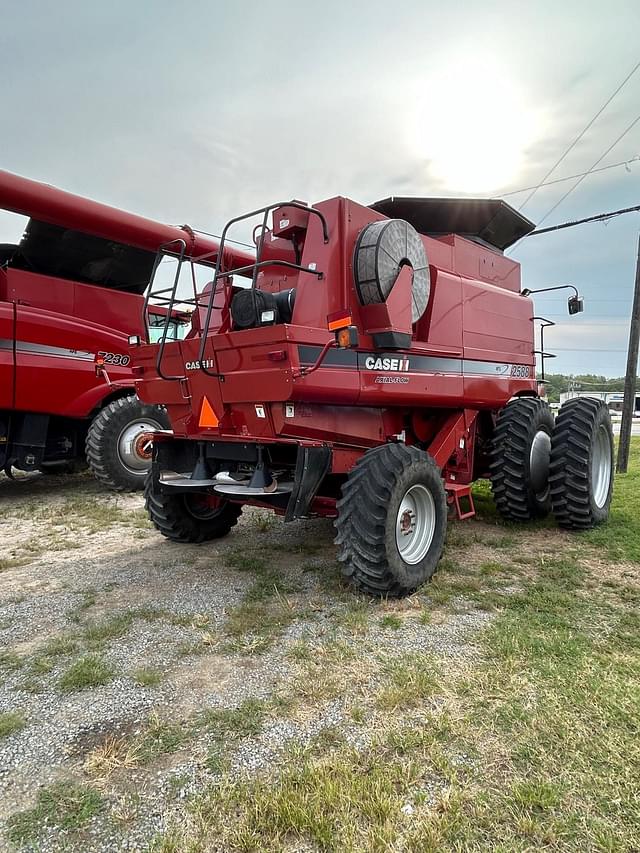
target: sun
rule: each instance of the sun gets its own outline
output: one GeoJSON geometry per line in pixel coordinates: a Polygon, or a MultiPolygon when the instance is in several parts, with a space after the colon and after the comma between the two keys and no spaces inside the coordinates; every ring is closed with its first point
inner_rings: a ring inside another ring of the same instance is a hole
{"type": "Polygon", "coordinates": [[[444,190],[470,193],[495,191],[510,185],[522,171],[526,150],[540,134],[540,117],[511,77],[508,69],[485,57],[475,59],[465,57],[444,67],[424,83],[419,97],[422,104],[414,123],[412,146],[419,157],[426,161],[430,179],[444,190]]]}

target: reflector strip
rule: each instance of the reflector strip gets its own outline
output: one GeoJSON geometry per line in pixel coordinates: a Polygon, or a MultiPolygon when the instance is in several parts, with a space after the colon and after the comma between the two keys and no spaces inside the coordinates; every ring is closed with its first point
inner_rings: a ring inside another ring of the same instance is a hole
{"type": "Polygon", "coordinates": [[[219,421],[207,397],[204,395],[202,402],[200,415],[198,425],[202,428],[215,428],[219,425],[219,421]]]}
{"type": "Polygon", "coordinates": [[[340,318],[332,320],[328,322],[328,331],[334,331],[346,327],[352,324],[352,318],[349,316],[344,316],[340,318]]]}

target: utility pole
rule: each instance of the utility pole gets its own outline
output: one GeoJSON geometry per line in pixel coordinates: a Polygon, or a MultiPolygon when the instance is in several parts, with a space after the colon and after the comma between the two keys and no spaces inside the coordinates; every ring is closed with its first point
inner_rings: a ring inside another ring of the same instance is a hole
{"type": "Polygon", "coordinates": [[[627,472],[633,416],[635,405],[636,384],[640,336],[640,236],[639,234],[634,296],[630,327],[627,366],[626,371],[621,428],[618,450],[617,465],[617,471],[622,474],[627,472]]]}

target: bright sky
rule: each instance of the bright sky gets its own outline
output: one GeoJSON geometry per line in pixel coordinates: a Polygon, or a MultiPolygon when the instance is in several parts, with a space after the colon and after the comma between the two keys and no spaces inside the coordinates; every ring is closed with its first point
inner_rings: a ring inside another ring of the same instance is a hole
{"type": "MultiPolygon", "coordinates": [[[[294,197],[315,201],[341,193],[364,203],[392,195],[499,195],[537,183],[640,59],[640,3],[636,0],[537,2],[433,2],[429,0],[326,0],[285,6],[253,0],[231,3],[194,0],[183,6],[165,0],[99,3],[24,0],[5,6],[0,37],[1,167],[157,219],[219,232],[227,218],[275,200],[294,197]]],[[[537,298],[536,310],[561,324],[547,335],[547,348],[559,354],[548,370],[623,374],[640,215],[634,215],[522,241],[511,254],[522,261],[524,284],[531,288],[574,282],[585,296],[585,314],[568,320],[564,293],[537,298]]],[[[639,162],[592,175],[550,216],[545,225],[640,203],[639,162]]],[[[640,69],[552,176],[558,178],[586,171],[640,113],[640,69]]],[[[534,221],[540,220],[571,184],[541,189],[522,211],[534,221]]],[[[600,164],[618,163],[640,154],[640,121],[600,164]]],[[[18,218],[0,214],[0,242],[17,240],[22,226],[18,218]]],[[[527,193],[507,197],[517,208],[527,193]]]]}

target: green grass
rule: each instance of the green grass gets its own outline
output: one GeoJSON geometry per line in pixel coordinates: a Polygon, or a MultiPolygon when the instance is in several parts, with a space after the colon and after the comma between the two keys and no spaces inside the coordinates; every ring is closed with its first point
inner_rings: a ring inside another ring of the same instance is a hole
{"type": "Polygon", "coordinates": [[[76,606],[67,612],[67,618],[74,623],[78,623],[86,611],[96,604],[97,596],[97,591],[93,588],[89,588],[80,592],[81,599],[76,606]]]}
{"type": "Polygon", "coordinates": [[[335,618],[338,625],[347,631],[353,634],[366,634],[369,628],[371,616],[377,610],[368,599],[361,598],[350,592],[343,611],[337,614],[335,618]]]}
{"type": "Polygon", "coordinates": [[[266,603],[262,600],[253,602],[250,598],[229,610],[224,629],[229,639],[227,646],[228,650],[248,654],[262,653],[271,647],[273,643],[291,623],[297,615],[286,602],[280,599],[266,603]]]}
{"type": "MultiPolygon", "coordinates": [[[[587,534],[571,535],[553,530],[551,519],[526,527],[503,523],[495,514],[486,484],[475,487],[481,524],[452,524],[440,573],[414,597],[421,609],[402,611],[351,595],[327,603],[321,630],[287,646],[294,681],[279,686],[278,700],[250,700],[232,709],[210,708],[186,719],[153,715],[137,734],[125,735],[132,766],[167,763],[170,753],[194,754],[217,778],[177,813],[177,824],[151,847],[164,853],[306,849],[360,853],[452,851],[459,853],[551,851],[633,853],[640,849],[640,606],[640,442],[635,440],[630,474],[617,478],[611,523],[587,534]],[[231,773],[233,755],[242,738],[257,738],[273,715],[314,722],[326,702],[338,699],[345,723],[322,730],[303,747],[296,747],[252,778],[231,773]],[[472,636],[460,656],[404,652],[402,630],[445,632],[452,616],[462,609],[489,611],[487,627],[472,636]],[[350,745],[349,732],[356,732],[358,749],[350,745]],[[371,625],[390,630],[368,632],[371,625]]],[[[279,548],[227,553],[228,564],[252,577],[243,601],[229,612],[224,630],[229,650],[247,653],[268,649],[303,611],[277,570],[279,548]]],[[[121,638],[134,618],[180,620],[175,623],[203,627],[207,617],[171,615],[145,607],[87,623],[28,659],[7,651],[0,660],[5,669],[58,666],[65,656],[121,638]]],[[[46,789],[34,808],[13,817],[9,830],[14,843],[36,841],[44,825],[73,830],[87,825],[81,802],[92,789],[74,785],[76,796],[46,789]]],[[[69,690],[92,686],[91,679],[106,661],[88,654],[68,668],[63,680],[76,668],[69,690]]],[[[84,623],[95,598],[82,598],[77,620],[84,623]]],[[[153,681],[156,672],[143,667],[132,674],[153,681]]]]}
{"type": "Polygon", "coordinates": [[[161,718],[158,714],[153,714],[148,722],[145,730],[137,742],[140,747],[141,759],[142,763],[149,763],[160,755],[173,753],[188,743],[195,733],[194,725],[190,722],[186,721],[173,722],[172,720],[161,718]]]}
{"type": "Polygon", "coordinates": [[[486,485],[479,487],[478,506],[486,524],[480,530],[453,524],[442,571],[420,594],[437,609],[422,609],[407,624],[444,627],[461,602],[492,613],[487,627],[472,638],[477,650],[461,661],[446,655],[437,662],[431,655],[382,652],[365,646],[370,619],[394,616],[355,598],[332,614],[332,627],[358,646],[355,660],[332,652],[336,634],[291,644],[288,655],[301,671],[297,701],[314,710],[323,701],[340,696],[349,722],[370,734],[361,750],[347,745],[342,730],[328,730],[278,762],[271,772],[248,780],[226,773],[217,753],[212,759],[222,776],[199,798],[192,802],[183,824],[157,840],[156,851],[204,851],[216,845],[228,852],[303,848],[354,853],[401,850],[417,853],[446,850],[468,853],[551,850],[635,853],[640,849],[640,538],[640,441],[635,441],[630,474],[617,478],[611,522],[587,534],[571,535],[551,530],[551,519],[525,528],[502,523],[492,510],[486,485]],[[469,549],[481,544],[482,558],[468,561],[469,549]],[[359,680],[364,663],[371,666],[372,681],[359,680]]]}
{"type": "Polygon", "coordinates": [[[236,708],[222,709],[211,709],[203,713],[202,724],[206,730],[213,734],[218,740],[227,737],[243,737],[254,736],[260,733],[268,709],[267,702],[255,699],[247,699],[236,708]]]}
{"type": "Polygon", "coordinates": [[[251,521],[252,525],[261,533],[265,533],[272,529],[278,522],[278,520],[274,513],[268,510],[259,510],[253,514],[251,521]]]}
{"type": "Polygon", "coordinates": [[[38,837],[47,829],[52,828],[62,831],[76,831],[82,828],[96,815],[102,810],[104,804],[101,796],[96,790],[85,785],[71,782],[58,782],[39,791],[36,805],[31,809],[20,812],[10,817],[8,821],[8,838],[14,844],[24,844],[37,841],[38,837]]]}
{"type": "Polygon", "coordinates": [[[582,535],[587,542],[602,552],[611,560],[622,560],[640,563],[640,526],[638,522],[640,507],[640,441],[632,438],[628,472],[615,478],[611,515],[607,523],[582,535]]]}
{"type": "Polygon", "coordinates": [[[0,558],[0,572],[6,571],[12,568],[16,568],[24,565],[30,561],[23,557],[9,557],[7,558],[0,558]]]}
{"type": "Polygon", "coordinates": [[[67,634],[51,638],[40,648],[39,653],[46,657],[56,657],[69,655],[76,651],[77,647],[77,641],[75,635],[71,634],[67,634]]]}
{"type": "MultiPolygon", "coordinates": [[[[279,774],[249,780],[235,779],[214,786],[191,806],[197,821],[186,848],[179,830],[171,832],[153,847],[158,853],[187,849],[197,851],[209,849],[213,844],[226,851],[274,850],[295,849],[298,841],[313,849],[328,851],[361,851],[422,850],[435,849],[411,844],[411,831],[405,833],[406,844],[399,845],[399,824],[408,824],[401,809],[423,782],[422,770],[417,761],[405,761],[409,748],[414,755],[428,761],[433,752],[438,763],[441,750],[430,731],[416,732],[407,746],[400,735],[394,739],[386,734],[376,736],[370,748],[359,751],[347,745],[340,732],[328,729],[306,748],[292,750],[279,774]]],[[[409,823],[410,830],[421,830],[420,822],[409,823]]],[[[434,808],[433,815],[437,819],[440,810],[434,808]]]]}
{"type": "Polygon", "coordinates": [[[9,711],[5,712],[0,712],[0,740],[24,728],[26,724],[26,722],[23,715],[16,711],[9,711]]]}
{"type": "Polygon", "coordinates": [[[142,667],[135,670],[132,674],[135,681],[142,686],[151,687],[158,685],[162,681],[163,677],[162,673],[158,670],[150,667],[142,667]]]}
{"type": "Polygon", "coordinates": [[[15,671],[21,669],[24,665],[26,661],[26,658],[11,650],[0,650],[0,666],[10,671],[15,671]]]}
{"type": "Polygon", "coordinates": [[[240,551],[231,551],[227,553],[227,560],[228,564],[237,570],[261,573],[267,570],[267,564],[263,558],[255,555],[248,555],[240,551]]]}
{"type": "Polygon", "coordinates": [[[115,670],[102,658],[95,654],[87,654],[73,663],[63,674],[60,679],[60,688],[65,691],[75,691],[105,685],[115,676],[115,670]]]}
{"type": "Polygon", "coordinates": [[[91,622],[84,626],[84,638],[88,646],[95,648],[100,648],[106,641],[118,638],[124,635],[132,624],[133,616],[131,612],[117,613],[99,621],[91,622]]]}
{"type": "Polygon", "coordinates": [[[84,768],[95,777],[103,774],[107,766],[110,774],[115,766],[128,767],[151,764],[163,757],[189,747],[197,737],[206,736],[209,741],[209,751],[205,763],[211,772],[219,773],[226,766],[229,747],[241,738],[254,737],[260,733],[265,719],[270,709],[276,707],[276,703],[253,699],[247,699],[235,708],[210,708],[183,719],[162,716],[156,712],[151,714],[142,729],[131,736],[123,736],[119,738],[108,737],[92,752],[84,768]]]}
{"type": "Polygon", "coordinates": [[[224,631],[229,639],[226,647],[228,651],[244,654],[258,654],[267,650],[295,618],[301,618],[304,614],[294,609],[287,596],[297,591],[263,558],[234,551],[227,555],[228,564],[243,572],[251,572],[254,576],[253,582],[238,605],[229,609],[224,627],[224,631]]]}
{"type": "Polygon", "coordinates": [[[403,621],[400,617],[395,614],[385,614],[380,620],[380,626],[383,628],[398,630],[403,627],[403,621]]]}
{"type": "Polygon", "coordinates": [[[383,668],[383,686],[378,692],[376,698],[376,704],[379,709],[387,711],[394,711],[419,705],[428,697],[439,691],[439,674],[437,666],[433,658],[423,654],[408,654],[402,657],[389,660],[383,668]]]}

